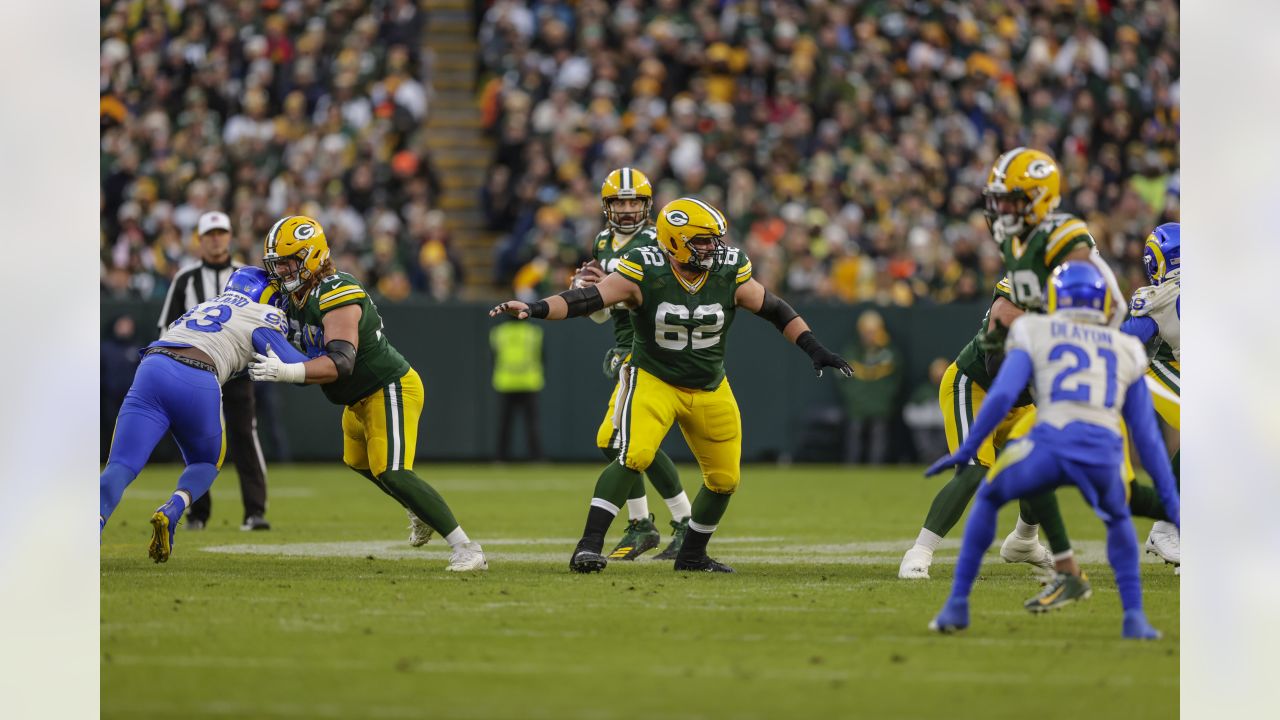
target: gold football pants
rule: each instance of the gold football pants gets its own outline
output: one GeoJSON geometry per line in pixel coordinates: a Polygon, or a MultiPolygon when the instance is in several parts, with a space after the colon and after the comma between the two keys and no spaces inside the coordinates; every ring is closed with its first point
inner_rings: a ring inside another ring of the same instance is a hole
{"type": "Polygon", "coordinates": [[[389,470],[412,470],[416,448],[418,425],[424,402],[424,389],[419,375],[411,368],[405,375],[344,409],[342,417],[343,443],[343,462],[356,470],[369,470],[377,477],[389,470]]]}

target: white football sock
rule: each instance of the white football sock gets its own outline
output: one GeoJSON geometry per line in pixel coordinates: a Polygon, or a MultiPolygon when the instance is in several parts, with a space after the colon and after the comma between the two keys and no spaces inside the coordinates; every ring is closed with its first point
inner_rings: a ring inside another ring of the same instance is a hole
{"type": "Polygon", "coordinates": [[[932,551],[936,550],[942,539],[941,536],[925,528],[922,528],[915,542],[916,546],[922,547],[932,551]]]}
{"type": "Polygon", "coordinates": [[[631,498],[626,501],[628,511],[629,519],[634,520],[647,519],[650,513],[647,500],[647,495],[639,498],[631,498]]]}
{"type": "Polygon", "coordinates": [[[1025,523],[1021,517],[1018,517],[1014,532],[1015,536],[1021,539],[1028,540],[1037,539],[1039,524],[1031,524],[1025,523]]]}
{"type": "Polygon", "coordinates": [[[1055,554],[1052,557],[1055,562],[1066,560],[1072,558],[1074,554],[1073,549],[1069,549],[1063,552],[1055,554]]]}
{"type": "Polygon", "coordinates": [[[686,492],[682,490],[676,496],[664,499],[670,510],[672,519],[677,522],[681,521],[685,518],[691,516],[691,504],[686,492]]]}
{"type": "Polygon", "coordinates": [[[178,498],[183,504],[182,510],[184,511],[191,505],[191,498],[189,492],[182,490],[176,490],[173,494],[172,498],[178,498]]]}
{"type": "Polygon", "coordinates": [[[462,545],[472,542],[461,526],[459,526],[445,537],[446,542],[454,549],[462,545]]]}

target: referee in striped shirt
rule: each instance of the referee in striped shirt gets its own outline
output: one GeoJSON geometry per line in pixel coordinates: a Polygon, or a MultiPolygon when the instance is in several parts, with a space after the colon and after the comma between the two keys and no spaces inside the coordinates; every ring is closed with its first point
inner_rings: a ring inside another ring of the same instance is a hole
{"type": "MultiPolygon", "coordinates": [[[[227,448],[239,476],[244,509],[242,530],[267,530],[271,527],[265,518],[267,496],[265,462],[258,437],[253,383],[246,375],[227,380],[222,389],[227,448]]],[[[175,276],[167,294],[159,320],[159,327],[162,332],[188,309],[220,294],[233,271],[243,265],[232,261],[230,255],[231,224],[225,212],[206,212],[198,218],[197,231],[202,263],[182,270],[175,276]]],[[[209,520],[212,505],[211,491],[191,504],[187,514],[186,528],[192,530],[203,529],[209,520]]]]}

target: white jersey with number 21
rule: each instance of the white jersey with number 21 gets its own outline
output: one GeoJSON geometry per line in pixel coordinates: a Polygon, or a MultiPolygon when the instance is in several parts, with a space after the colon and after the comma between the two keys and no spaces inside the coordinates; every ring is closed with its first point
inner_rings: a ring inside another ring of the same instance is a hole
{"type": "Polygon", "coordinates": [[[1072,422],[1080,421],[1108,428],[1119,434],[1121,413],[1126,392],[1132,383],[1142,378],[1148,363],[1144,346],[1136,338],[1109,327],[1070,320],[1061,315],[1027,315],[1019,316],[1011,326],[1006,344],[1006,351],[1021,350],[1029,354],[1033,364],[1033,390],[1037,412],[1037,421],[1061,428],[1072,422]]]}

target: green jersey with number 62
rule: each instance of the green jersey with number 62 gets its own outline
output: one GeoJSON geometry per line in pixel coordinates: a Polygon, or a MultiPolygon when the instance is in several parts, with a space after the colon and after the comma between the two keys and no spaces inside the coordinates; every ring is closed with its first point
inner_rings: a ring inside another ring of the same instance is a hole
{"type": "Polygon", "coordinates": [[[323,315],[331,311],[350,305],[359,305],[362,311],[358,326],[358,340],[355,364],[352,375],[321,386],[327,398],[335,404],[350,405],[400,378],[410,369],[408,362],[387,340],[382,333],[382,321],[375,305],[359,282],[351,275],[340,272],[323,279],[308,295],[302,309],[291,305],[288,312],[291,329],[291,341],[308,357],[315,358],[325,353],[325,340],[323,330],[323,315]]]}
{"type": "Polygon", "coordinates": [[[616,271],[641,287],[643,304],[630,311],[635,334],[630,362],[672,385],[692,389],[715,390],[725,377],[724,360],[728,332],[736,312],[735,294],[739,286],[752,278],[752,266],[745,253],[732,247],[726,249],[721,267],[691,283],[675,272],[664,252],[657,246],[634,249],[619,261],[616,271]]]}
{"type": "MultiPolygon", "coordinates": [[[[593,244],[592,257],[600,262],[605,272],[610,273],[616,271],[618,263],[627,252],[637,248],[657,245],[656,229],[653,225],[649,225],[630,236],[623,236],[610,229],[606,229],[597,235],[593,244]]],[[[634,334],[629,311],[621,305],[610,309],[615,337],[615,347],[631,349],[634,334]]]]}
{"type": "Polygon", "coordinates": [[[1011,288],[1011,300],[1020,306],[1031,311],[1042,312],[1046,310],[1044,291],[1049,276],[1068,254],[1082,245],[1092,248],[1095,243],[1083,221],[1068,213],[1051,213],[1041,222],[1025,234],[1025,239],[1016,236],[1008,238],[1000,245],[1011,288]]]}

